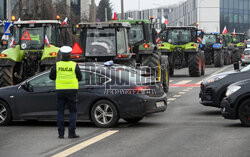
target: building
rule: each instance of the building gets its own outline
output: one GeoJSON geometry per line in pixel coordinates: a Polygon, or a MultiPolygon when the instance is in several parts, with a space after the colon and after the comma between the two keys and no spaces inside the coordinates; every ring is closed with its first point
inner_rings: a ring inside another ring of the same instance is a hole
{"type": "Polygon", "coordinates": [[[222,32],[225,26],[226,26],[229,32],[233,32],[234,28],[238,32],[247,32],[250,27],[250,19],[249,21],[250,13],[250,0],[187,0],[171,10],[168,20],[169,20],[169,25],[174,26],[195,26],[198,22],[198,27],[208,32],[222,32]]]}

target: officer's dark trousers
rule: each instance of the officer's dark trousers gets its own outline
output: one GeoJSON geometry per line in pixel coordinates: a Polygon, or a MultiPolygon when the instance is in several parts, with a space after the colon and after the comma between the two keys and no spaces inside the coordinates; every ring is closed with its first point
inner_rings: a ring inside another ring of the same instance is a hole
{"type": "Polygon", "coordinates": [[[57,123],[59,136],[64,136],[65,127],[64,124],[64,110],[67,105],[70,113],[69,118],[69,123],[68,134],[70,135],[74,135],[75,133],[76,126],[77,112],[77,90],[57,90],[56,92],[57,110],[57,123]]]}

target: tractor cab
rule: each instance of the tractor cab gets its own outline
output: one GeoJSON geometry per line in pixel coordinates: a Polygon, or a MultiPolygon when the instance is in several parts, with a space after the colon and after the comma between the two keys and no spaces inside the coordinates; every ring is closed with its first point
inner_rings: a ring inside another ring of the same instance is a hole
{"type": "MultiPolygon", "coordinates": [[[[81,23],[79,24],[80,34],[80,44],[76,43],[74,44],[72,53],[71,57],[76,61],[102,61],[115,60],[113,61],[125,60],[130,59],[132,55],[129,51],[128,40],[128,36],[127,32],[130,27],[130,23],[120,22],[99,22],[97,23],[81,23]]],[[[73,32],[74,34],[77,32],[73,32]]]]}
{"type": "Polygon", "coordinates": [[[195,27],[167,27],[165,31],[161,32],[163,33],[161,36],[163,41],[173,45],[184,45],[193,42],[193,43],[197,43],[198,31],[199,30],[195,27]]]}
{"type": "Polygon", "coordinates": [[[220,34],[218,33],[206,33],[203,35],[202,44],[205,46],[213,46],[215,44],[220,44],[221,42],[220,34]]]}

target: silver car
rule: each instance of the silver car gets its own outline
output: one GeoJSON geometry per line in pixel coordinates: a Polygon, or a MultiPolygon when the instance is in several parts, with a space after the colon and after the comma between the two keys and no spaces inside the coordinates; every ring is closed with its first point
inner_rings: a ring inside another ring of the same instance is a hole
{"type": "Polygon", "coordinates": [[[244,66],[246,64],[250,64],[250,48],[246,48],[248,49],[245,49],[242,55],[242,66],[244,66]]]}

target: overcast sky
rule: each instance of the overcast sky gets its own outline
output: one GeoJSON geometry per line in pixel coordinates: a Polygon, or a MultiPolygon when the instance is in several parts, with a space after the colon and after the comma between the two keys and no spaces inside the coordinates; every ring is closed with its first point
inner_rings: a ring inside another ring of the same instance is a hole
{"type": "MultiPolygon", "coordinates": [[[[125,11],[134,10],[139,10],[139,5],[140,3],[140,8],[141,10],[146,9],[155,8],[161,6],[165,6],[170,4],[174,4],[185,0],[124,0],[124,7],[125,11]]],[[[114,11],[118,12],[119,13],[121,9],[120,10],[121,4],[120,6],[121,0],[110,0],[110,1],[113,5],[114,11]]],[[[98,5],[100,0],[96,0],[96,4],[98,5]]]]}

